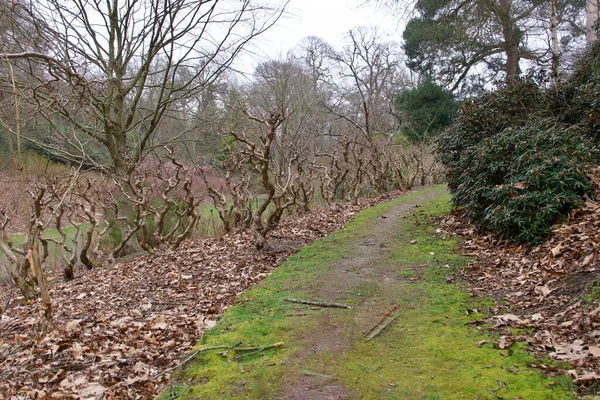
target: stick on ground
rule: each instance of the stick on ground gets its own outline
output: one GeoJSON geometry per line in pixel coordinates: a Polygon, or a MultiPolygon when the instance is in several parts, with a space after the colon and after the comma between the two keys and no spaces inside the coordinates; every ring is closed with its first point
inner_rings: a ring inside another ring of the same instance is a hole
{"type": "Polygon", "coordinates": [[[399,308],[399,305],[395,305],[379,322],[368,331],[364,333],[367,342],[371,340],[375,337],[392,322],[399,317],[399,314],[396,314],[396,312],[399,308]]]}
{"type": "Polygon", "coordinates": [[[336,308],[351,309],[351,307],[347,305],[343,304],[336,303],[320,302],[316,302],[296,299],[286,298],[284,301],[301,304],[317,306],[321,307],[336,308]]]}
{"type": "Polygon", "coordinates": [[[274,344],[261,347],[236,348],[235,351],[248,351],[248,353],[240,355],[241,356],[237,356],[231,361],[236,361],[244,357],[258,353],[269,349],[276,348],[280,347],[284,345],[284,342],[278,342],[274,344]]]}

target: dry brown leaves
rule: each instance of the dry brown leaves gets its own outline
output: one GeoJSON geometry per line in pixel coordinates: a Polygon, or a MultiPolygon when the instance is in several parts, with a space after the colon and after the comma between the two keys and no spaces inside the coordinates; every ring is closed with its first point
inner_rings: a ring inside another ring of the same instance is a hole
{"type": "Polygon", "coordinates": [[[160,374],[177,365],[182,356],[196,344],[205,330],[213,326],[218,318],[235,300],[237,296],[269,275],[280,262],[303,246],[340,228],[361,209],[390,197],[362,199],[355,205],[341,205],[333,209],[321,209],[300,217],[287,219],[270,237],[270,251],[255,251],[249,232],[212,239],[189,240],[178,250],[140,258],[130,262],[79,273],[78,279],[66,283],[59,280],[50,286],[54,309],[54,326],[44,333],[41,326],[38,303],[26,303],[11,289],[0,286],[0,398],[79,398],[83,399],[106,398],[150,398],[158,394],[169,378],[169,374],[160,374]]]}
{"type": "MultiPolygon", "coordinates": [[[[519,246],[501,241],[492,235],[479,233],[458,215],[447,217],[442,223],[441,232],[463,236],[463,245],[467,255],[475,256],[476,260],[463,270],[463,277],[469,281],[471,294],[478,296],[490,296],[498,300],[499,305],[492,311],[497,314],[490,322],[505,335],[511,334],[507,327],[529,328],[510,340],[527,341],[536,353],[570,363],[573,370],[565,371],[572,375],[576,384],[585,385],[596,382],[600,369],[600,289],[597,284],[600,279],[600,201],[587,200],[583,205],[570,213],[567,220],[555,229],[544,243],[535,247],[519,246]]],[[[600,188],[600,167],[593,171],[596,189],[600,188]]],[[[600,190],[596,190],[596,198],[600,200],[600,190]]]]}

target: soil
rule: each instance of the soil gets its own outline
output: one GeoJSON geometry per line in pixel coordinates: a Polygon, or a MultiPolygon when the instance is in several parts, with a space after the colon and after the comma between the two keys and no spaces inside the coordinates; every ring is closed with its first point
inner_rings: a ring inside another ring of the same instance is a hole
{"type": "MultiPolygon", "coordinates": [[[[370,228],[354,238],[353,251],[346,258],[332,266],[328,275],[323,280],[324,284],[312,289],[315,297],[327,302],[339,302],[340,295],[354,294],[358,295],[356,288],[378,285],[379,290],[358,306],[354,322],[336,324],[328,314],[323,314],[318,322],[305,330],[300,337],[301,345],[305,350],[294,358],[294,362],[298,368],[288,368],[289,375],[284,377],[283,394],[277,399],[359,399],[358,395],[332,378],[328,378],[326,373],[313,375],[291,372],[301,370],[303,365],[319,365],[319,356],[326,354],[330,357],[337,355],[341,356],[351,343],[357,332],[364,331],[366,327],[374,326],[381,317],[371,310],[392,309],[389,291],[395,291],[398,285],[410,284],[411,280],[399,278],[398,266],[390,267],[385,259],[397,238],[398,226],[402,219],[422,203],[440,195],[441,189],[425,191],[408,201],[392,208],[375,222],[370,228]]],[[[419,272],[424,266],[416,265],[404,265],[400,267],[419,272]]]]}

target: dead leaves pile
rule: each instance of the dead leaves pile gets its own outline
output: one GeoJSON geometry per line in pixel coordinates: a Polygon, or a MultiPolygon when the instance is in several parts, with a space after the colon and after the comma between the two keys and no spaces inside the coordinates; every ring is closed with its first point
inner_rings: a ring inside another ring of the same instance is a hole
{"type": "Polygon", "coordinates": [[[0,290],[0,398],[75,398],[86,399],[109,398],[151,398],[158,394],[169,378],[169,372],[197,342],[205,330],[213,326],[218,318],[234,301],[237,296],[269,275],[280,262],[303,246],[340,228],[361,209],[389,198],[389,196],[361,200],[355,205],[340,205],[333,209],[321,209],[300,217],[287,219],[270,237],[270,251],[255,251],[250,233],[245,232],[214,239],[189,240],[179,249],[87,272],[80,271],[76,280],[66,283],[58,280],[50,287],[55,312],[53,326],[43,333],[38,303],[25,304],[15,291],[3,286],[0,290]]]}
{"type": "MultiPolygon", "coordinates": [[[[471,293],[477,296],[491,296],[506,305],[496,307],[491,311],[497,315],[490,321],[503,335],[495,347],[504,348],[518,340],[528,342],[533,350],[540,355],[572,364],[572,369],[563,372],[571,374],[576,384],[585,385],[600,381],[600,266],[600,201],[587,198],[584,204],[570,213],[567,220],[557,226],[545,242],[537,247],[519,246],[502,241],[492,235],[479,233],[458,215],[449,216],[442,223],[439,233],[463,236],[466,254],[477,258],[463,272],[463,277],[469,281],[471,293]],[[528,328],[515,337],[510,334],[510,328],[528,328]]],[[[596,199],[600,199],[600,167],[592,171],[596,189],[596,199]]],[[[552,370],[550,366],[540,365],[542,369],[552,370]]]]}

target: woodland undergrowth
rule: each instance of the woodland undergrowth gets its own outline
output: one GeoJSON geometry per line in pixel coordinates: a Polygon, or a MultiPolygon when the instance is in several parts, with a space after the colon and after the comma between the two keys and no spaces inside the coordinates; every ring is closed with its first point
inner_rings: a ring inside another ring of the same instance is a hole
{"type": "Polygon", "coordinates": [[[399,195],[395,192],[387,195],[360,199],[355,203],[317,209],[308,214],[284,220],[270,235],[270,249],[261,251],[255,249],[251,232],[246,231],[217,238],[193,239],[184,242],[178,250],[167,250],[131,261],[82,271],[77,279],[65,282],[57,276],[50,277],[49,291],[55,303],[53,325],[46,333],[42,328],[43,316],[37,312],[39,299],[25,301],[15,288],[1,287],[0,295],[0,398],[16,396],[35,398],[100,398],[150,398],[158,394],[181,359],[215,323],[240,294],[269,275],[278,264],[303,246],[339,229],[361,209],[399,195]]]}
{"type": "Polygon", "coordinates": [[[457,212],[443,219],[439,233],[461,236],[466,254],[476,258],[460,273],[470,284],[470,292],[475,297],[492,297],[497,300],[492,317],[486,321],[489,327],[500,334],[496,347],[509,348],[516,342],[526,342],[541,359],[548,357],[564,363],[562,368],[541,363],[533,365],[550,373],[564,373],[572,376],[574,383],[578,384],[583,392],[598,392],[600,377],[600,348],[597,341],[600,336],[600,288],[599,284],[600,254],[600,202],[596,200],[600,194],[600,168],[595,168],[589,177],[593,184],[592,194],[585,201],[552,227],[552,231],[542,243],[536,246],[520,244],[501,239],[496,235],[480,231],[457,212]]]}

